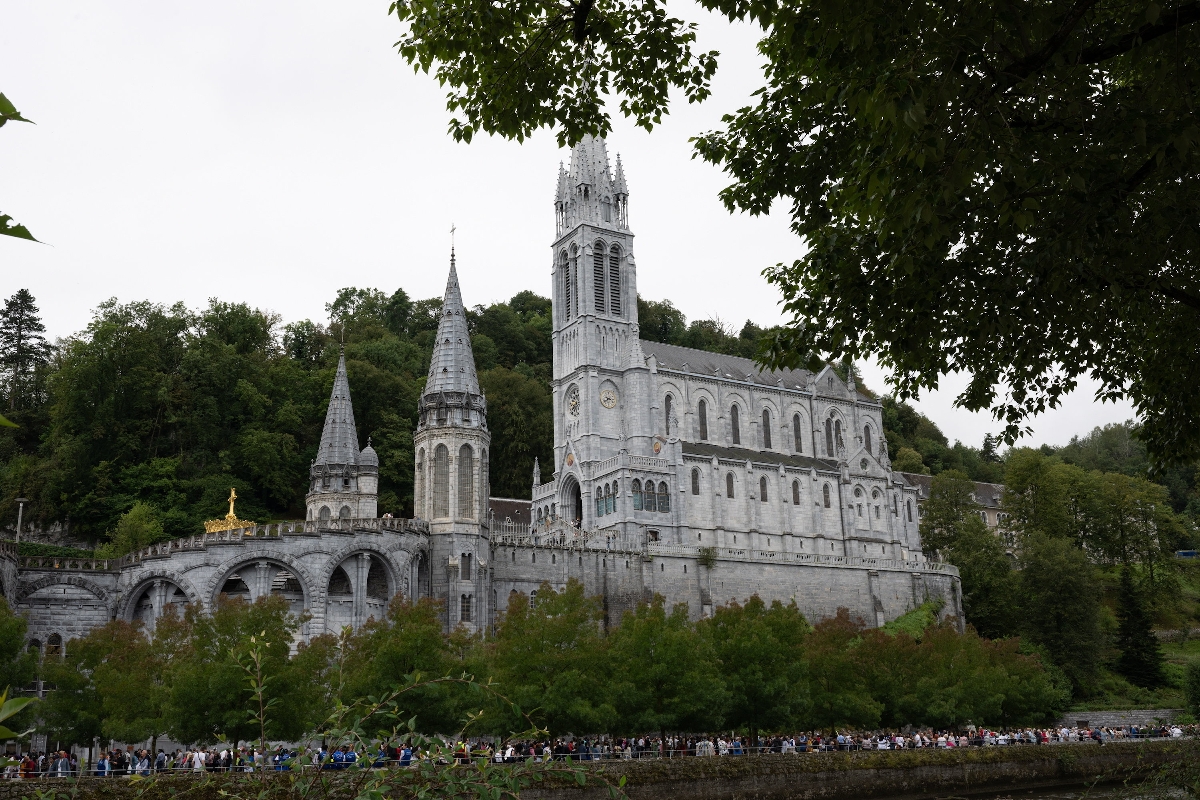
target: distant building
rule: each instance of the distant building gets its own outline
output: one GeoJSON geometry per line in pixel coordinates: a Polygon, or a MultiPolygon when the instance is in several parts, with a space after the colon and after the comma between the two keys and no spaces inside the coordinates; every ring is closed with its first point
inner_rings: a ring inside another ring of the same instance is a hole
{"type": "MultiPolygon", "coordinates": [[[[971,498],[979,505],[978,514],[991,530],[999,529],[1008,516],[1002,510],[1002,498],[1005,485],[985,482],[975,482],[975,490],[971,498]]],[[[924,514],[924,505],[930,495],[933,476],[915,473],[903,472],[898,474],[902,476],[906,482],[917,490],[919,514],[922,518],[924,514]]]]}

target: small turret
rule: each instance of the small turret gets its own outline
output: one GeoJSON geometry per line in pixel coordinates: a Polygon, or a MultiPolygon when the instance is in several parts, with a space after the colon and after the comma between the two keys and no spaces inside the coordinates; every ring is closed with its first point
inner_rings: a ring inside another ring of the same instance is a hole
{"type": "Polygon", "coordinates": [[[536,487],[541,485],[541,479],[540,464],[538,459],[535,455],[535,461],[533,467],[533,486],[536,487]]]}

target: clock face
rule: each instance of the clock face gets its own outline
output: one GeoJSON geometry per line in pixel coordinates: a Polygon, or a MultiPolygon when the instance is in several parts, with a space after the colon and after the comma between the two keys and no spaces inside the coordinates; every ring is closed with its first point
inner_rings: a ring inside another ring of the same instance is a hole
{"type": "Polygon", "coordinates": [[[570,389],[567,399],[567,410],[571,417],[578,417],[580,412],[580,397],[578,387],[570,389]]]}
{"type": "Polygon", "coordinates": [[[617,401],[617,397],[616,392],[612,389],[605,389],[600,392],[600,401],[603,407],[612,409],[616,405],[617,401]]]}

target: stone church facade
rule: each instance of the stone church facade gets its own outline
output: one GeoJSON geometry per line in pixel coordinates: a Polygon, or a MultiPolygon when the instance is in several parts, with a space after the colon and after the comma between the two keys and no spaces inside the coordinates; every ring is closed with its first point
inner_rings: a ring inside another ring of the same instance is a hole
{"type": "Polygon", "coordinates": [[[479,387],[454,256],[414,438],[414,520],[377,518],[379,458],[369,443],[360,450],[344,359],[339,361],[318,455],[310,470],[306,520],[213,532],[157,545],[114,561],[17,557],[14,547],[0,545],[0,591],[30,620],[29,645],[52,653],[109,619],[141,620],[148,628],[168,607],[211,606],[222,593],[249,599],[275,593],[308,615],[301,637],[358,626],[382,613],[393,596],[438,598],[446,625],[487,633],[510,603],[576,578],[603,600],[607,624],[618,624],[622,612],[659,594],[670,604],[684,603],[693,619],[709,615],[715,606],[759,594],[765,600],[794,601],[811,621],[831,616],[843,608],[869,625],[881,625],[931,598],[942,599],[944,616],[961,621],[960,586],[956,568],[924,559],[917,528],[917,489],[891,468],[882,427],[882,406],[832,369],[764,371],[745,359],[645,341],[638,336],[636,272],[626,181],[620,159],[611,170],[604,141],[590,138],[573,148],[569,168],[560,167],[555,205],[556,239],[552,246],[554,458],[547,481],[536,462],[528,523],[497,519],[490,509],[487,401],[479,387]]]}

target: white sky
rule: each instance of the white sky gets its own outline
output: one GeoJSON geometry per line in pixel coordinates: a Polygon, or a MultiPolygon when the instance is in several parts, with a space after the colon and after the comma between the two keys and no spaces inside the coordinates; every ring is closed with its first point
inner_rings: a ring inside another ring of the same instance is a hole
{"type": "MultiPolygon", "coordinates": [[[[430,76],[414,75],[392,48],[400,26],[386,14],[387,1],[215,0],[199,5],[171,0],[113,2],[8,0],[0,27],[0,88],[36,126],[11,123],[0,130],[0,209],[28,226],[46,245],[0,240],[0,296],[26,286],[34,293],[53,337],[84,328],[95,305],[109,297],[203,306],[210,296],[276,311],[287,320],[324,318],[324,306],[341,286],[403,288],[418,299],[442,294],[451,224],[456,224],[459,274],[468,305],[504,300],[526,287],[549,296],[552,203],[559,152],[549,132],[520,145],[492,138],[458,145],[447,136],[443,93],[430,76]]],[[[761,267],[797,257],[801,242],[788,231],[786,212],[763,218],[729,215],[716,198],[725,181],[715,168],[692,158],[688,138],[718,125],[720,116],[742,106],[759,83],[754,28],[730,25],[680,3],[676,12],[701,21],[700,46],[723,51],[713,98],[699,106],[682,105],[651,135],[618,118],[608,148],[625,162],[642,296],[673,301],[690,319],[715,316],[739,327],[747,317],[765,325],[779,321],[778,296],[760,276],[761,267]]],[[[1095,404],[1087,387],[1035,422],[1033,442],[1061,443],[1093,426],[1132,417],[1130,407],[1095,404]]],[[[947,378],[942,389],[917,403],[951,438],[977,445],[994,425],[988,416],[951,408],[954,390],[966,381],[947,378]]],[[[883,372],[868,365],[863,378],[872,388],[883,388],[883,372]]]]}

